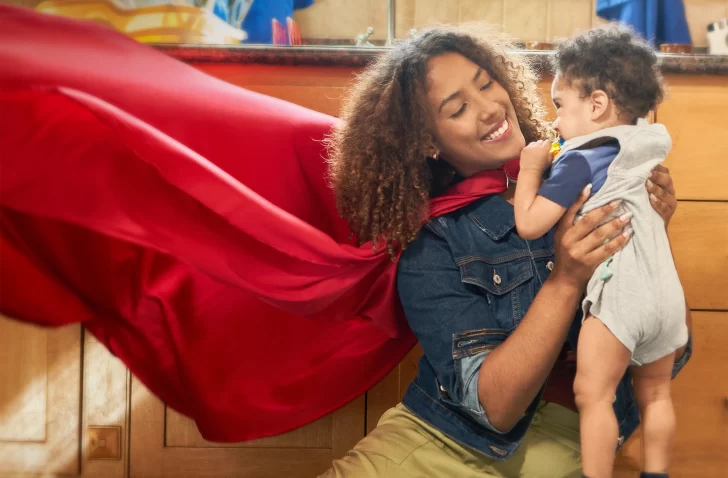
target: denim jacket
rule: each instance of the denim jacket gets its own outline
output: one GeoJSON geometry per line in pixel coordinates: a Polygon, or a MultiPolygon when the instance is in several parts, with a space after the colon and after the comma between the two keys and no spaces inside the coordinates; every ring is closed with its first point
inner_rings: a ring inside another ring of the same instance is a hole
{"type": "MultiPolygon", "coordinates": [[[[544,386],[518,422],[510,430],[498,430],[489,422],[487,414],[478,399],[478,373],[485,357],[514,331],[547,278],[555,260],[553,232],[533,241],[524,240],[516,233],[513,206],[497,195],[486,197],[445,216],[430,221],[414,242],[407,247],[400,259],[397,278],[398,291],[408,321],[425,352],[419,364],[418,374],[407,390],[403,403],[414,413],[453,439],[498,460],[507,459],[517,448],[528,428],[540,402],[544,386]]],[[[634,398],[628,372],[618,386],[614,409],[619,423],[620,445],[639,425],[639,413],[634,398]]],[[[582,315],[577,312],[568,340],[575,350],[582,315]]],[[[675,365],[673,375],[681,369],[691,355],[691,339],[685,354],[675,365]]]]}

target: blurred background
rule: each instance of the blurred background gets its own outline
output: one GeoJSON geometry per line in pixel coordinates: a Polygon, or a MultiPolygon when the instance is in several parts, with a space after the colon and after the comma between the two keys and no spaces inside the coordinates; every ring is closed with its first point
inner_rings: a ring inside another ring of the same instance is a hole
{"type": "Polygon", "coordinates": [[[633,24],[638,30],[660,42],[687,44],[703,47],[708,45],[707,26],[728,16],[728,0],[640,0],[310,0],[1,0],[6,3],[24,6],[42,11],[105,23],[142,41],[164,43],[324,45],[352,45],[379,46],[409,35],[412,30],[434,22],[453,23],[475,20],[484,20],[497,25],[524,42],[547,42],[602,23],[607,19],[621,19],[633,24]]]}

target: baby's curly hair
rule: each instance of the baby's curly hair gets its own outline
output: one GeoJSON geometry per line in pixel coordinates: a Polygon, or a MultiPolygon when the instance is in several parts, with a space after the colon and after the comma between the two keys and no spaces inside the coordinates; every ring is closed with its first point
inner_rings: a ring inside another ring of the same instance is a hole
{"type": "Polygon", "coordinates": [[[433,124],[426,96],[428,59],[450,52],[459,53],[481,67],[507,91],[513,103],[520,127],[527,142],[547,137],[551,131],[544,119],[546,113],[536,90],[536,78],[525,59],[506,55],[513,44],[481,23],[458,26],[439,26],[428,29],[398,43],[363,71],[351,89],[341,115],[342,123],[327,139],[330,176],[340,213],[349,223],[360,244],[371,241],[374,248],[386,247],[392,257],[415,239],[428,212],[429,199],[442,192],[453,180],[455,171],[444,161],[436,161],[426,156],[433,146],[433,124]]]}
{"type": "Polygon", "coordinates": [[[583,96],[587,96],[597,90],[602,90],[615,102],[619,115],[626,115],[629,122],[633,122],[644,116],[662,102],[664,95],[664,86],[657,56],[651,45],[625,25],[611,24],[604,27],[592,29],[561,42],[553,61],[554,71],[562,79],[580,89],[583,96]]]}

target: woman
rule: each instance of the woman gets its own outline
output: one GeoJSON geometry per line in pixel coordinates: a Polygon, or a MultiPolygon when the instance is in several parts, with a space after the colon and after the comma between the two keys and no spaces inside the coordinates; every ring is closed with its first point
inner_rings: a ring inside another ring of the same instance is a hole
{"type": "MultiPolygon", "coordinates": [[[[376,428],[342,459],[336,460],[326,476],[496,476],[557,477],[580,476],[578,424],[571,390],[573,379],[566,363],[558,360],[567,342],[573,349],[580,324],[577,312],[584,287],[596,266],[624,245],[629,237],[628,218],[616,218],[594,229],[617,205],[604,206],[573,226],[574,215],[588,195],[572,207],[556,230],[535,241],[525,241],[515,233],[513,207],[514,184],[501,194],[486,196],[420,227],[421,212],[427,208],[428,200],[456,182],[495,174],[517,156],[526,143],[547,137],[549,132],[532,73],[523,61],[505,54],[510,44],[472,32],[442,27],[429,30],[394,47],[361,76],[343,115],[343,125],[331,140],[333,181],[340,210],[363,242],[384,236],[390,249],[404,248],[398,267],[398,291],[409,324],[424,349],[417,376],[400,404],[385,413],[376,428]]],[[[628,375],[621,381],[614,405],[620,425],[619,446],[640,422],[628,375]]],[[[646,185],[656,198],[653,205],[667,224],[677,204],[668,171],[662,167],[646,185]]],[[[689,347],[678,352],[675,374],[690,356],[689,347]]]]}

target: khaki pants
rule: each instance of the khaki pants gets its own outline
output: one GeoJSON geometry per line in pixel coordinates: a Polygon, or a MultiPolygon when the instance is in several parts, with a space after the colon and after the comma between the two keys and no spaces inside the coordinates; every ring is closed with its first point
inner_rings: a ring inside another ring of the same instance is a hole
{"type": "Polygon", "coordinates": [[[459,478],[474,477],[581,478],[581,459],[579,443],[579,421],[576,413],[554,404],[544,404],[536,414],[532,424],[516,452],[507,461],[496,461],[449,438],[414,415],[404,405],[400,404],[384,413],[375,429],[342,458],[334,461],[332,468],[321,476],[325,478],[354,478],[373,477],[396,478],[455,477],[459,478]]]}

